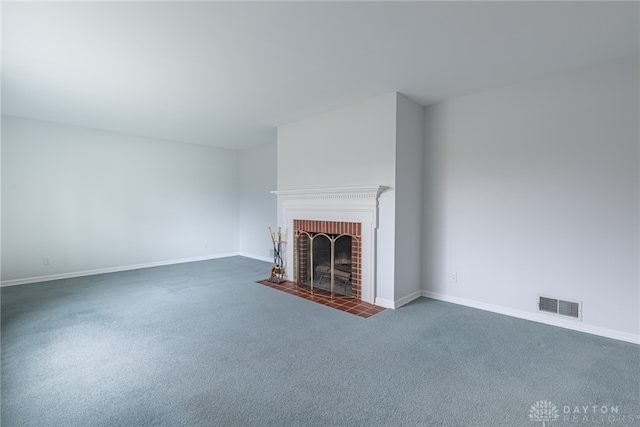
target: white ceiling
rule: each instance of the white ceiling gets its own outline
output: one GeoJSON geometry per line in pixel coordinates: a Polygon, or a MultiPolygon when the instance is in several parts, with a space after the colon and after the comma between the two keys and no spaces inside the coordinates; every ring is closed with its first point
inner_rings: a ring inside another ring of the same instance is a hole
{"type": "Polygon", "coordinates": [[[177,141],[240,149],[275,141],[276,126],[396,90],[423,105],[639,53],[639,2],[174,2],[2,2],[2,7],[2,113],[7,114],[177,141]]]}

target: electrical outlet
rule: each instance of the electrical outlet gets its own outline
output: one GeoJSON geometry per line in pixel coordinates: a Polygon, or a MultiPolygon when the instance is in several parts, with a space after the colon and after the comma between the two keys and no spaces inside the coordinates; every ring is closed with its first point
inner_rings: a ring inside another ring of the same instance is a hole
{"type": "Polygon", "coordinates": [[[269,251],[269,256],[272,257],[274,256],[274,251],[275,250],[271,249],[269,251]]]}
{"type": "Polygon", "coordinates": [[[457,283],[458,279],[457,272],[454,272],[450,274],[450,282],[455,283],[457,283]]]}
{"type": "Polygon", "coordinates": [[[203,249],[207,249],[209,245],[208,246],[208,242],[204,241],[202,245],[203,249]]]}
{"type": "Polygon", "coordinates": [[[45,265],[49,265],[51,264],[50,259],[49,257],[43,257],[43,264],[45,265]]]}

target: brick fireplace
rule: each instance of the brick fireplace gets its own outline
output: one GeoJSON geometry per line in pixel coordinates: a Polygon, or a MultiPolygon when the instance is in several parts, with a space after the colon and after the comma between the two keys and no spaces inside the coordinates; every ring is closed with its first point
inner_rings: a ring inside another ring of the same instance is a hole
{"type": "Polygon", "coordinates": [[[348,222],[304,220],[294,219],[293,223],[294,235],[294,254],[293,279],[300,288],[335,298],[352,298],[360,300],[362,279],[361,272],[361,246],[362,236],[360,223],[348,222]]]}
{"type": "Polygon", "coordinates": [[[356,262],[356,270],[351,269],[351,293],[362,301],[374,304],[376,292],[376,271],[375,267],[376,239],[376,231],[378,227],[378,200],[380,193],[387,187],[377,186],[367,187],[348,187],[324,189],[303,189],[274,191],[282,210],[283,239],[285,243],[285,272],[289,280],[295,280],[298,273],[301,280],[306,280],[305,274],[310,275],[310,271],[304,272],[296,271],[296,263],[294,253],[297,231],[303,231],[313,235],[317,233],[323,233],[335,238],[343,233],[352,236],[351,262],[356,262]],[[353,250],[354,241],[357,247],[353,250]]]}

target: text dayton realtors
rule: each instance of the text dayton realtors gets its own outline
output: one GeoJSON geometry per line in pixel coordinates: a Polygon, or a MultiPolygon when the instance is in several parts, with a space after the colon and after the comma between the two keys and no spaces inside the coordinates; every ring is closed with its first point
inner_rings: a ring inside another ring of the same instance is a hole
{"type": "Polygon", "coordinates": [[[640,416],[626,415],[619,415],[619,406],[608,406],[604,405],[600,406],[596,405],[578,406],[579,405],[573,406],[566,405],[562,407],[562,411],[565,421],[584,422],[619,422],[623,421],[628,422],[634,422],[636,419],[640,420],[640,416]]]}

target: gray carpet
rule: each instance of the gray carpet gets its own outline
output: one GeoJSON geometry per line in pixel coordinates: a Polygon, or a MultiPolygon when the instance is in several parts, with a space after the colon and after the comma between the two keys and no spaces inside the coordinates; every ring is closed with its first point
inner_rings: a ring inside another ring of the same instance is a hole
{"type": "Polygon", "coordinates": [[[240,257],[2,288],[1,387],[1,426],[488,426],[640,426],[640,346],[562,329],[423,298],[397,310],[388,310],[367,320],[262,286],[254,282],[268,276],[270,264],[240,257]],[[549,401],[556,411],[531,413],[534,405],[549,401]]]}

